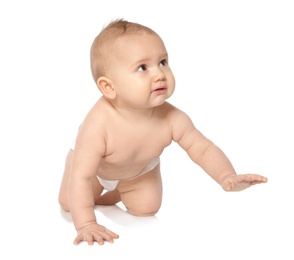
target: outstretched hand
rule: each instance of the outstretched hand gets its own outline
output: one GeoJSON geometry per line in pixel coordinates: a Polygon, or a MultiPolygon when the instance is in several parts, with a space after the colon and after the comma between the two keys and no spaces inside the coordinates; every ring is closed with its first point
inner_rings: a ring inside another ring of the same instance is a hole
{"type": "Polygon", "coordinates": [[[258,184],[265,183],[267,182],[267,178],[263,176],[256,174],[242,174],[240,175],[229,175],[224,178],[221,183],[222,188],[226,191],[240,191],[245,189],[253,185],[258,184]]]}
{"type": "Polygon", "coordinates": [[[88,225],[78,230],[78,236],[74,239],[74,244],[78,244],[82,241],[86,241],[89,245],[93,245],[95,240],[96,241],[97,241],[99,245],[103,245],[105,240],[111,243],[113,243],[115,238],[116,240],[119,236],[113,232],[100,225],[96,223],[95,223],[88,225]]]}

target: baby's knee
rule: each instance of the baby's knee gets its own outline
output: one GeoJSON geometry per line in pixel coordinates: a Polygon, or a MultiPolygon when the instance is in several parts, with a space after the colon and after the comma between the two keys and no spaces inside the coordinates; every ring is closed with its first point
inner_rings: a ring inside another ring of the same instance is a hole
{"type": "Polygon", "coordinates": [[[156,215],[156,214],[159,210],[160,209],[160,205],[155,204],[153,205],[143,205],[139,207],[127,207],[127,211],[131,214],[137,216],[143,216],[141,217],[148,216],[152,216],[156,215]]]}

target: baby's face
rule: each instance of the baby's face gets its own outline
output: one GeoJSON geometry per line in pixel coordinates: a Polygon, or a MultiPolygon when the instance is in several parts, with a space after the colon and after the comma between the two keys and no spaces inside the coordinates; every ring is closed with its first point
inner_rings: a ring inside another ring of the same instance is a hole
{"type": "Polygon", "coordinates": [[[116,91],[117,97],[115,101],[117,105],[134,108],[149,108],[161,105],[173,94],[175,87],[175,79],[168,63],[168,55],[163,42],[159,36],[143,33],[132,35],[127,35],[122,37],[115,43],[114,47],[115,51],[111,53],[110,59],[111,59],[109,76],[113,83],[113,87],[116,91]]]}

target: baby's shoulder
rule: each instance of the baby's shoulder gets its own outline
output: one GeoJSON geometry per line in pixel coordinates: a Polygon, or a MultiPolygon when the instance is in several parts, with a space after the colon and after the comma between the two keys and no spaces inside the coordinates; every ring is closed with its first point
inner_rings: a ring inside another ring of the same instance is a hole
{"type": "Polygon", "coordinates": [[[89,112],[89,114],[92,114],[96,116],[101,117],[109,113],[113,110],[113,108],[109,102],[102,96],[102,97],[98,99],[94,105],[92,107],[89,112]]]}
{"type": "Polygon", "coordinates": [[[184,118],[189,116],[183,111],[177,107],[171,104],[172,103],[165,102],[162,106],[162,108],[161,109],[165,116],[170,119],[179,118],[184,118]]]}
{"type": "Polygon", "coordinates": [[[90,109],[86,115],[84,121],[84,123],[87,123],[87,125],[103,125],[103,122],[109,118],[110,108],[109,109],[109,104],[102,98],[101,98],[96,101],[96,102],[90,109]]]}

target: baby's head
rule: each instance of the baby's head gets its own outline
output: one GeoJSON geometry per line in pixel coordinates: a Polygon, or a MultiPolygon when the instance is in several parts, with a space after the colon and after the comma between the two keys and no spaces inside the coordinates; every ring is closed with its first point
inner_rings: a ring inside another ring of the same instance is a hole
{"type": "Polygon", "coordinates": [[[149,108],[161,105],[172,95],[175,87],[175,80],[169,65],[168,54],[163,41],[159,35],[151,29],[145,26],[136,23],[132,23],[125,20],[116,20],[107,25],[94,40],[91,49],[91,69],[94,80],[104,97],[114,105],[116,106],[132,108],[149,108]]]}
{"type": "Polygon", "coordinates": [[[91,69],[93,78],[96,83],[99,77],[103,76],[107,76],[108,68],[111,62],[111,55],[115,52],[114,47],[117,39],[123,36],[127,35],[138,34],[143,33],[157,36],[160,38],[156,32],[149,28],[140,24],[136,23],[129,22],[123,19],[119,19],[111,22],[105,27],[102,30],[99,34],[94,40],[91,47],[90,53],[91,69]]]}

